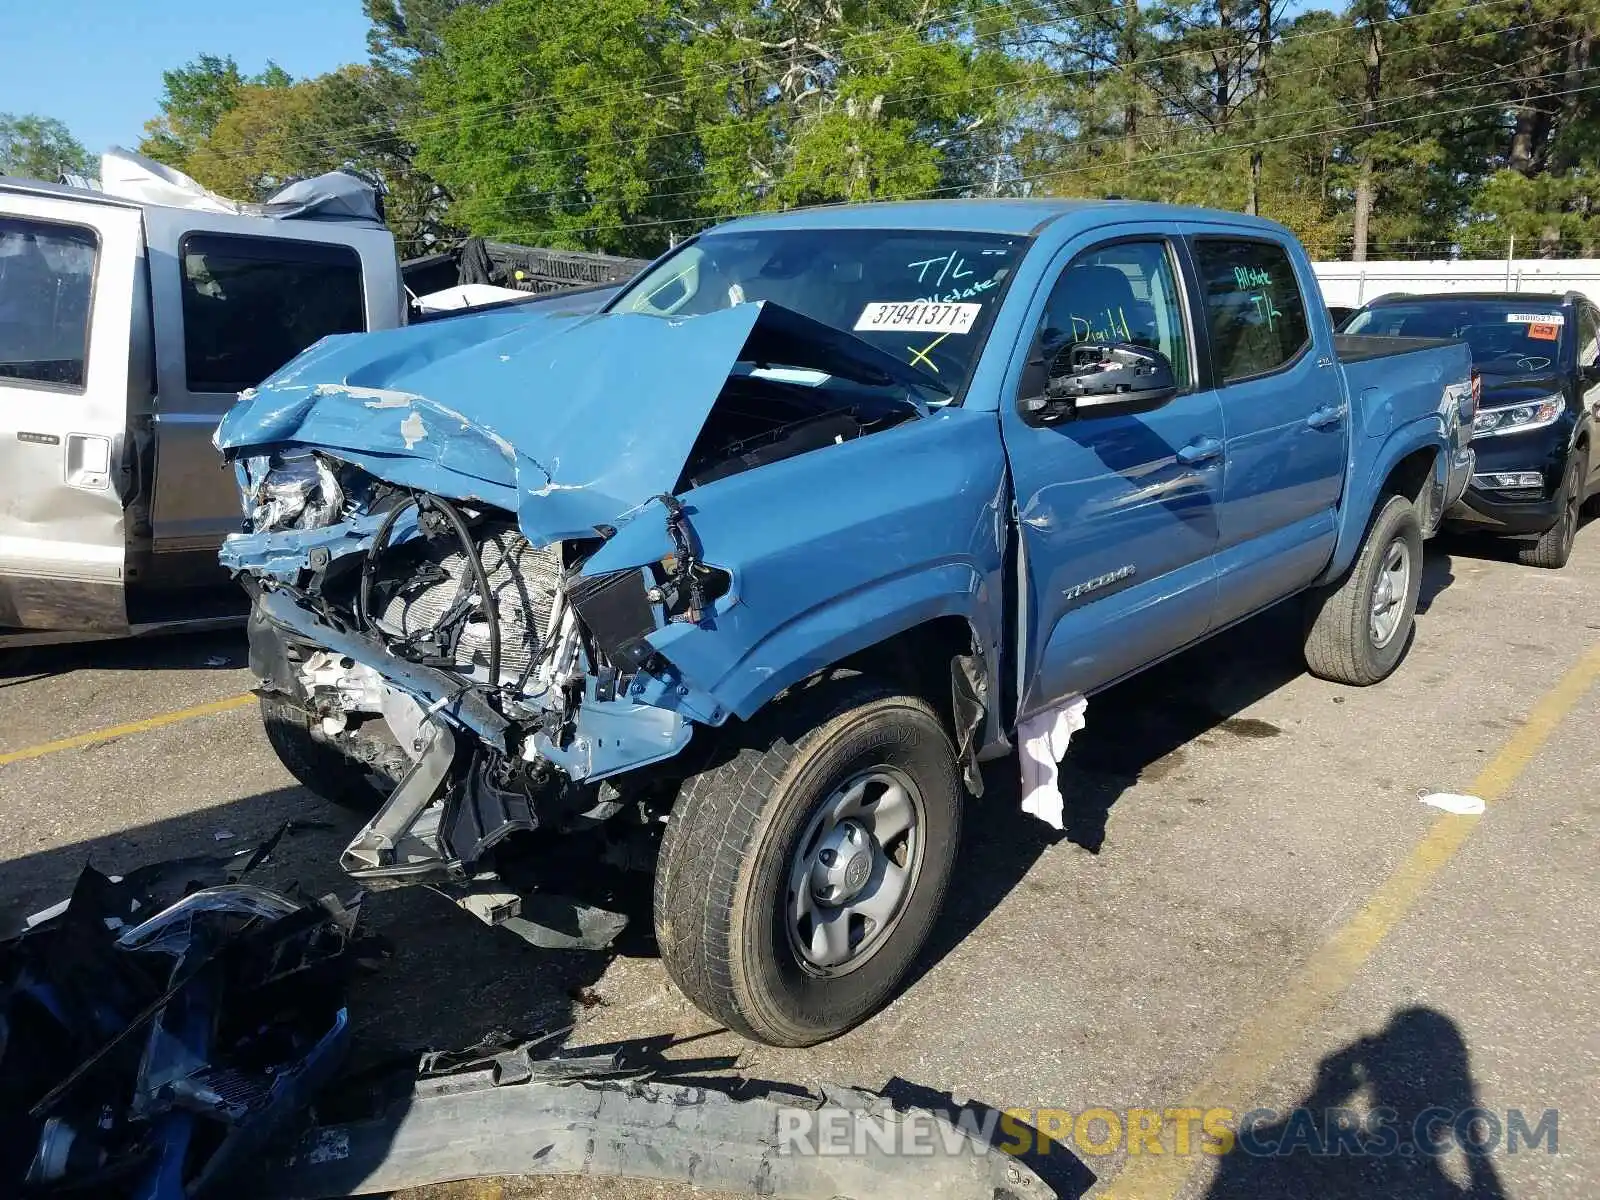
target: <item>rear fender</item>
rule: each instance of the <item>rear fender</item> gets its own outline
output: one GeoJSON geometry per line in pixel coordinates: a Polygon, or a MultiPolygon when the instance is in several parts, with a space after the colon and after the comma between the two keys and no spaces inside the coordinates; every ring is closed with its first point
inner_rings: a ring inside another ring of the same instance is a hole
{"type": "Polygon", "coordinates": [[[1384,497],[1386,481],[1403,459],[1419,450],[1432,450],[1434,458],[1430,486],[1434,496],[1442,498],[1449,481],[1450,461],[1449,447],[1440,414],[1432,413],[1392,430],[1380,440],[1372,439],[1356,443],[1350,470],[1351,485],[1345,489],[1347,501],[1339,512],[1335,553],[1320,583],[1333,582],[1349,569],[1359,551],[1372,515],[1384,497]]]}

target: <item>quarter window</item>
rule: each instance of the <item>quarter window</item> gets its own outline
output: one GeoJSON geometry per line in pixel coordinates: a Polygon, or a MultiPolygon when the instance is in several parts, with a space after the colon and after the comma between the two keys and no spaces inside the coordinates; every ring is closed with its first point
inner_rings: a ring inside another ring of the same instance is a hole
{"type": "Polygon", "coordinates": [[[363,331],[365,327],[360,257],[348,246],[216,234],[190,234],[182,243],[183,313],[187,388],[196,393],[237,392],[257,385],[300,352],[326,335],[363,331]]]}
{"type": "Polygon", "coordinates": [[[85,386],[88,330],[98,241],[92,229],[0,215],[0,378],[81,389],[85,386]]]}
{"type": "Polygon", "coordinates": [[[1213,360],[1220,382],[1228,383],[1270,373],[1295,359],[1310,342],[1305,306],[1290,257],[1284,247],[1272,242],[1203,238],[1196,241],[1194,249],[1200,276],[1213,360]]]}
{"type": "Polygon", "coordinates": [[[1074,259],[1060,275],[1047,302],[1035,343],[1049,364],[1062,349],[1081,342],[1129,342],[1159,351],[1171,362],[1180,389],[1190,387],[1193,380],[1177,275],[1168,246],[1164,241],[1132,241],[1117,243],[1086,252],[1074,259]]]}

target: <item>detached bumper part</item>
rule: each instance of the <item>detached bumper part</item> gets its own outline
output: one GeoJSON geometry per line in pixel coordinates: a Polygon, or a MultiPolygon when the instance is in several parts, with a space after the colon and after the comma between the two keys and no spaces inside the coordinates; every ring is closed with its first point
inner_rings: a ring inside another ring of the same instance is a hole
{"type": "Polygon", "coordinates": [[[244,1194],[252,1200],[308,1200],[404,1189],[481,1177],[565,1175],[656,1180],[720,1192],[811,1200],[1042,1200],[1057,1194],[1027,1163],[993,1148],[929,1110],[896,1111],[878,1096],[852,1090],[828,1091],[825,1104],[791,1096],[738,1099],[710,1089],[639,1079],[618,1079],[605,1062],[586,1071],[549,1072],[563,1063],[533,1061],[527,1074],[491,1062],[477,1071],[418,1081],[413,1090],[374,1119],[320,1127],[305,1135],[285,1161],[258,1172],[244,1194]],[[897,1133],[913,1123],[924,1144],[931,1135],[938,1151],[913,1155],[884,1147],[907,1144],[897,1133]],[[808,1152],[813,1142],[852,1148],[849,1154],[808,1152]]]}
{"type": "Polygon", "coordinates": [[[456,756],[456,738],[442,722],[433,721],[423,727],[421,753],[387,802],[347,847],[340,859],[345,873],[373,888],[447,878],[451,861],[440,837],[444,806],[440,798],[456,756]]]}

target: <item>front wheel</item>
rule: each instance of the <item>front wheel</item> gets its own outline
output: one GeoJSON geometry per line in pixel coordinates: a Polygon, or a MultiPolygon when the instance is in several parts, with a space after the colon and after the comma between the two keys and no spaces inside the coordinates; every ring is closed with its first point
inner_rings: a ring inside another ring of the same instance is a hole
{"type": "Polygon", "coordinates": [[[1524,565],[1550,569],[1562,569],[1569,560],[1580,520],[1581,500],[1585,468],[1575,460],[1568,466],[1561,494],[1560,514],[1555,524],[1535,541],[1520,548],[1517,553],[1518,561],[1524,565]]]}
{"type": "Polygon", "coordinates": [[[838,1036],[886,1004],[927,939],[951,876],[960,827],[962,788],[953,744],[932,709],[922,700],[852,677],[823,682],[775,705],[744,729],[735,754],[688,780],[671,814],[662,844],[655,886],[655,924],[662,960],[675,983],[702,1010],[731,1030],[771,1045],[805,1046],[838,1036]]]}
{"type": "Polygon", "coordinates": [[[331,803],[367,814],[375,811],[383,804],[398,781],[398,775],[391,764],[373,765],[357,760],[320,736],[315,724],[320,719],[285,696],[265,692],[260,695],[260,711],[267,740],[285,768],[307,789],[331,803]]]}
{"type": "Polygon", "coordinates": [[[1374,516],[1352,566],[1338,583],[1316,590],[1308,599],[1305,656],[1309,671],[1322,679],[1364,687],[1382,680],[1396,668],[1412,631],[1423,566],[1422,529],[1413,503],[1402,496],[1389,496],[1374,516]]]}

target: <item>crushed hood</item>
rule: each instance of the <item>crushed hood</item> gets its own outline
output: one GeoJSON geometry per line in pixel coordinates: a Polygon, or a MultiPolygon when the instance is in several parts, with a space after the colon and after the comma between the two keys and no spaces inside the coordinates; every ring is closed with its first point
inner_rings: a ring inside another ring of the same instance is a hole
{"type": "Polygon", "coordinates": [[[215,444],[231,460],[291,445],[324,449],[396,484],[514,509],[525,535],[537,543],[593,534],[597,525],[617,523],[653,496],[672,490],[711,408],[738,362],[820,371],[851,381],[944,392],[935,379],[853,336],[771,303],[753,303],[694,317],[668,318],[628,313],[588,314],[503,310],[388,331],[327,337],[240,399],[218,427],[215,444]]]}

